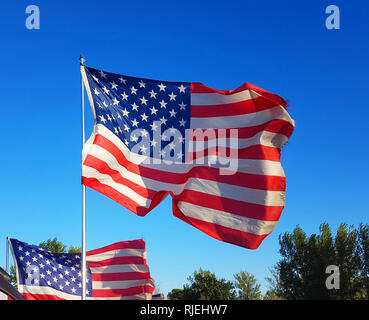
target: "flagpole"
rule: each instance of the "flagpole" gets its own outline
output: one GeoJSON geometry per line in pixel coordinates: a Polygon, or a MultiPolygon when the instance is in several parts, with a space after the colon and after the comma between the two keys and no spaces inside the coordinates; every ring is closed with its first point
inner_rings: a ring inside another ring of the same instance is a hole
{"type": "Polygon", "coordinates": [[[6,237],[6,271],[9,275],[10,271],[9,273],[10,270],[9,269],[9,237],[6,237]]]}
{"type": "MultiPolygon", "coordinates": [[[[86,301],[86,187],[82,183],[82,253],[81,272],[82,270],[81,276],[82,288],[81,299],[86,301]]],[[[83,80],[81,75],[81,100],[82,108],[81,112],[82,118],[82,150],[85,143],[85,118],[84,109],[85,111],[84,104],[84,85],[83,80]]],[[[80,65],[83,66],[85,61],[85,57],[84,59],[81,55],[79,59],[80,61],[80,65]]],[[[82,169],[82,160],[81,162],[81,171],[82,169]]]]}

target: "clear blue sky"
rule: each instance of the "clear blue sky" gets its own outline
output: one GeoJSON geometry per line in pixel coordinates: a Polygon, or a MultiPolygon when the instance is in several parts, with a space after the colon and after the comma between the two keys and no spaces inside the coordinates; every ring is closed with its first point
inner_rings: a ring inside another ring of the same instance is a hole
{"type": "MultiPolygon", "coordinates": [[[[123,240],[142,238],[146,241],[148,261],[152,275],[164,293],[187,282],[186,278],[199,268],[208,269],[220,277],[232,280],[234,274],[243,269],[253,273],[266,290],[264,277],[269,276],[269,269],[279,260],[278,236],[299,225],[309,234],[318,232],[318,225],[328,221],[334,232],[342,221],[356,226],[361,222],[368,223],[369,174],[367,168],[369,161],[368,140],[369,96],[368,59],[369,3],[363,0],[345,1],[186,1],[70,1],[64,2],[27,0],[2,3],[0,13],[1,47],[0,51],[2,150],[0,160],[1,176],[0,265],[5,266],[5,236],[36,244],[54,236],[67,245],[81,246],[81,204],[80,161],[81,143],[79,55],[85,55],[87,65],[108,71],[139,77],[177,81],[197,81],[218,89],[234,89],[246,81],[284,97],[290,102],[290,113],[296,122],[296,129],[281,156],[287,179],[286,207],[273,233],[254,251],[217,241],[171,215],[171,199],[167,199],[144,218],[137,216],[92,189],[87,191],[87,250],[123,240]],[[341,30],[327,30],[325,26],[325,8],[332,3],[340,7],[341,30]],[[25,26],[25,7],[31,4],[38,5],[41,13],[40,30],[28,30],[25,26]]],[[[87,103],[87,136],[91,131],[92,117],[87,103]]]]}

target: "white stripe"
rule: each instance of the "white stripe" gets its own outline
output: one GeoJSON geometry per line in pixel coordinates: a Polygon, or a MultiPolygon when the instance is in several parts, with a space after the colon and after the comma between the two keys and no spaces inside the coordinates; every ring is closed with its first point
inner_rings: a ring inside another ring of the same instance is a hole
{"type": "Polygon", "coordinates": [[[244,217],[233,214],[227,213],[222,211],[211,209],[199,206],[189,203],[185,202],[179,202],[178,205],[179,208],[185,216],[190,217],[210,223],[230,228],[239,231],[251,233],[257,235],[264,235],[268,234],[272,232],[277,222],[275,221],[265,221],[249,218],[244,217]]]}
{"type": "Polygon", "coordinates": [[[241,128],[260,125],[265,123],[271,120],[279,119],[284,120],[294,125],[294,122],[285,109],[281,106],[277,106],[272,108],[252,113],[240,115],[230,116],[215,117],[199,118],[191,118],[191,128],[207,129],[211,128],[218,129],[237,128],[241,128]]]}
{"type": "Polygon", "coordinates": [[[207,141],[194,139],[193,143],[190,143],[190,151],[194,152],[198,152],[206,149],[219,146],[232,148],[233,149],[240,149],[245,148],[256,145],[261,145],[265,146],[276,147],[282,149],[285,143],[288,141],[288,137],[282,134],[275,133],[266,131],[262,131],[257,133],[257,134],[250,138],[239,138],[235,137],[231,138],[224,138],[212,139],[207,141]]]}
{"type": "Polygon", "coordinates": [[[246,100],[255,99],[261,95],[252,90],[246,90],[235,93],[227,95],[216,93],[191,93],[191,105],[198,106],[206,106],[213,105],[228,104],[240,102],[246,100]]]}
{"type": "Polygon", "coordinates": [[[116,249],[118,250],[113,250],[106,252],[96,254],[92,255],[87,255],[87,262],[91,262],[100,261],[107,259],[109,259],[119,257],[123,257],[134,256],[146,258],[145,250],[143,249],[116,249]]]}
{"type": "Polygon", "coordinates": [[[62,299],[73,300],[81,300],[81,296],[80,294],[76,295],[69,294],[55,289],[47,286],[36,286],[18,285],[18,291],[21,293],[37,294],[52,295],[56,296],[62,299]]]}
{"type": "Polygon", "coordinates": [[[185,186],[185,189],[196,191],[208,194],[226,198],[250,203],[268,206],[284,206],[285,202],[285,192],[281,191],[271,191],[261,190],[243,187],[232,185],[196,178],[192,178],[188,180],[185,186]]]}
{"type": "MultiPolygon", "coordinates": [[[[74,295],[65,293],[47,286],[33,286],[19,285],[18,290],[20,293],[39,294],[51,295],[56,296],[62,299],[71,300],[81,300],[81,295],[74,295]]],[[[137,295],[132,296],[112,297],[86,297],[87,300],[149,300],[152,298],[152,294],[146,293],[142,293],[137,295]]]]}
{"type": "Polygon", "coordinates": [[[91,272],[95,274],[117,273],[132,272],[149,273],[149,267],[146,265],[125,264],[124,264],[120,265],[112,265],[97,267],[90,267],[91,272]]]}
{"type": "Polygon", "coordinates": [[[83,177],[90,178],[94,178],[96,179],[102,184],[112,187],[119,192],[124,195],[136,202],[138,204],[144,207],[149,207],[151,203],[151,200],[143,197],[128,187],[122,184],[118,183],[115,182],[109,175],[100,173],[100,172],[93,168],[83,165],[82,169],[83,171],[82,173],[83,177]]]}
{"type": "Polygon", "coordinates": [[[140,294],[131,296],[115,297],[95,297],[91,298],[87,297],[87,300],[151,300],[152,298],[152,294],[147,293],[144,293],[140,294]]]}
{"type": "Polygon", "coordinates": [[[114,281],[93,281],[92,284],[94,290],[105,289],[105,290],[116,289],[125,289],[134,287],[139,286],[149,285],[153,287],[152,282],[150,279],[141,279],[139,280],[134,280],[114,281]]]}

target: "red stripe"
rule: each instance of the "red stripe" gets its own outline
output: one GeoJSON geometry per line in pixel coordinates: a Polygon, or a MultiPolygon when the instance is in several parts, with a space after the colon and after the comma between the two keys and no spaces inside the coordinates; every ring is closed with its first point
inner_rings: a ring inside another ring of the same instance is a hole
{"type": "Polygon", "coordinates": [[[67,300],[59,297],[55,295],[39,294],[23,293],[22,293],[26,300],[67,300]]]}
{"type": "Polygon", "coordinates": [[[227,198],[191,190],[185,189],[180,195],[176,197],[175,202],[177,203],[180,201],[191,203],[203,207],[223,211],[241,216],[243,217],[257,219],[267,221],[277,221],[280,217],[284,206],[268,206],[246,202],[227,198]]]}
{"type": "Polygon", "coordinates": [[[287,109],[288,104],[286,100],[275,94],[269,92],[261,88],[256,86],[249,83],[245,83],[236,89],[234,90],[219,90],[211,88],[206,86],[201,83],[192,82],[191,85],[191,93],[218,93],[224,95],[230,95],[241,91],[248,90],[252,90],[269,99],[274,101],[279,104],[283,106],[287,109]]]}
{"type": "Polygon", "coordinates": [[[261,160],[280,161],[280,151],[278,148],[274,147],[260,145],[256,145],[245,148],[239,149],[233,149],[222,147],[211,147],[201,151],[188,153],[188,157],[187,161],[189,162],[205,157],[212,155],[220,156],[229,158],[234,159],[248,159],[261,160]]]}
{"type": "Polygon", "coordinates": [[[223,241],[243,247],[250,249],[254,249],[258,248],[261,243],[267,235],[257,235],[245,232],[240,231],[219,225],[210,223],[200,220],[193,218],[187,217],[179,210],[177,206],[173,206],[174,215],[187,223],[202,231],[208,235],[218,240],[223,241]]]}
{"type": "Polygon", "coordinates": [[[122,241],[97,249],[86,252],[86,255],[89,256],[97,254],[103,253],[114,250],[127,249],[138,249],[145,250],[145,241],[141,239],[138,240],[122,241]]]}
{"type": "Polygon", "coordinates": [[[144,293],[153,294],[151,293],[155,290],[152,286],[148,285],[143,285],[145,286],[140,286],[124,289],[93,289],[93,294],[92,292],[93,297],[112,297],[123,296],[121,297],[127,296],[131,296],[138,295],[144,293]]]}
{"type": "Polygon", "coordinates": [[[278,106],[279,104],[272,100],[267,99],[264,97],[259,97],[254,99],[246,100],[235,103],[217,105],[201,106],[191,105],[191,117],[198,118],[230,116],[248,114],[257,112],[272,108],[278,106]]]}
{"type": "Polygon", "coordinates": [[[142,257],[136,256],[124,256],[122,257],[116,257],[102,260],[98,261],[88,261],[88,265],[90,268],[97,267],[102,267],[115,265],[128,264],[146,265],[146,259],[142,257]]]}
{"type": "MultiPolygon", "coordinates": [[[[174,173],[145,167],[134,164],[127,160],[122,152],[110,141],[101,135],[97,135],[95,139],[94,143],[107,150],[117,159],[118,163],[130,171],[144,177],[167,183],[178,184],[184,183],[190,178],[199,178],[246,187],[267,190],[284,190],[285,186],[285,177],[272,176],[251,174],[239,172],[232,175],[221,175],[218,168],[200,166],[194,167],[187,173],[174,173]]],[[[148,212],[145,208],[142,213],[148,212]]],[[[129,209],[134,212],[136,210],[129,209]]],[[[118,200],[120,193],[117,197],[118,200]]]]}
{"type": "Polygon", "coordinates": [[[123,273],[92,273],[92,280],[95,281],[116,281],[135,280],[150,279],[150,273],[134,272],[125,272],[123,273]]]}
{"type": "Polygon", "coordinates": [[[101,173],[109,175],[115,182],[119,183],[128,187],[141,196],[145,198],[152,199],[157,192],[143,187],[123,177],[119,171],[110,168],[107,163],[91,155],[87,155],[87,156],[83,164],[90,167],[95,169],[101,173]]]}
{"type": "MultiPolygon", "coordinates": [[[[242,139],[249,138],[254,136],[262,131],[267,131],[269,132],[282,134],[289,138],[294,130],[294,126],[287,121],[278,119],[274,119],[260,125],[251,127],[237,128],[238,138],[242,139]]],[[[217,138],[232,138],[230,134],[232,130],[228,129],[210,129],[210,135],[206,135],[206,130],[198,129],[190,129],[190,140],[211,140],[217,138]],[[195,134],[197,130],[201,130],[204,132],[204,136],[200,135],[197,137],[195,134]]]]}
{"type": "Polygon", "coordinates": [[[90,178],[82,177],[82,184],[91,188],[101,193],[115,201],[134,213],[140,216],[146,215],[151,209],[143,207],[128,197],[122,194],[112,187],[101,183],[96,178],[90,178]]]}

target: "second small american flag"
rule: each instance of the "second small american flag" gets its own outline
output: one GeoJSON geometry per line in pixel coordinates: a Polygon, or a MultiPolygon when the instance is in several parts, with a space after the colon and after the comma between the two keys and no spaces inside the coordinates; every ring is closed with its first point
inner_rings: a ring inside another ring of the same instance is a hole
{"type": "Polygon", "coordinates": [[[283,169],[280,162],[280,152],[294,130],[294,123],[286,109],[286,102],[280,97],[248,83],[234,90],[216,90],[199,83],[162,81],[137,78],[107,72],[81,65],[81,72],[92,109],[94,120],[93,133],[83,149],[82,183],[111,198],[136,214],[143,217],[169,194],[173,197],[173,211],[174,215],[216,239],[252,249],[257,248],[265,237],[272,232],[284,208],[286,183],[283,169]]]}

